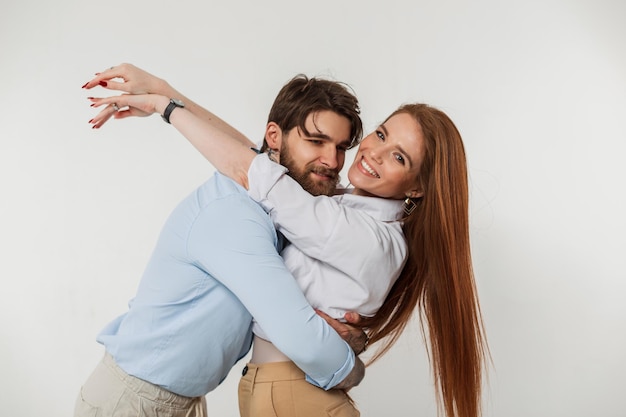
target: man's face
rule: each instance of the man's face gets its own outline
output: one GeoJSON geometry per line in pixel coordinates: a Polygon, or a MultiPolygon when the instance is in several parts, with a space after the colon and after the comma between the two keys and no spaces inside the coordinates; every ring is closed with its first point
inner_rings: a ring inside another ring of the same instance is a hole
{"type": "Polygon", "coordinates": [[[305,122],[305,126],[308,131],[308,135],[297,127],[290,130],[282,139],[280,153],[280,163],[289,169],[289,175],[297,181],[307,191],[313,195],[333,195],[339,180],[339,173],[343,166],[345,158],[345,152],[350,143],[350,123],[347,118],[331,111],[324,110],[309,114],[305,122]]]}

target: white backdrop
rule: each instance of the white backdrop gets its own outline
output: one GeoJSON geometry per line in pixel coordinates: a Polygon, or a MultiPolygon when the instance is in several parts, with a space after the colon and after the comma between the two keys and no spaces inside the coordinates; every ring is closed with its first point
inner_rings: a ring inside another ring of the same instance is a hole
{"type": "MultiPolygon", "coordinates": [[[[98,70],[129,61],[158,75],[258,140],[271,102],[282,84],[297,73],[328,76],[350,83],[361,100],[365,125],[369,131],[403,101],[423,101],[442,108],[455,120],[465,140],[470,165],[472,237],[475,268],[494,365],[485,397],[485,415],[501,417],[626,416],[623,390],[626,371],[626,296],[624,164],[626,132],[626,3],[620,0],[440,1],[410,0],[366,1],[189,1],[137,0],[125,2],[2,0],[0,15],[0,284],[0,405],[2,416],[70,416],[77,391],[103,353],[94,337],[107,322],[126,309],[165,217],[178,201],[214,172],[183,138],[158,118],[113,122],[96,132],[86,123],[94,114],[81,87],[98,70]]],[[[352,392],[365,416],[436,416],[427,360],[418,331],[410,331],[384,359],[369,369],[364,383],[352,392]]],[[[211,416],[235,416],[239,364],[224,384],[207,397],[211,416]]]]}

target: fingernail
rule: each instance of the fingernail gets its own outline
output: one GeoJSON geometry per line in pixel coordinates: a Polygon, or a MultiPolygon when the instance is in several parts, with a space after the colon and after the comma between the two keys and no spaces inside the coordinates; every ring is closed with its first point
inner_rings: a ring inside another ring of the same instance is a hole
{"type": "Polygon", "coordinates": [[[84,84],[81,88],[84,88],[90,83],[88,82],[84,84]]]}
{"type": "Polygon", "coordinates": [[[93,121],[93,119],[90,119],[88,122],[90,125],[93,121]]]}
{"type": "Polygon", "coordinates": [[[100,127],[97,125],[95,125],[91,128],[93,129],[97,129],[100,127]]]}
{"type": "Polygon", "coordinates": [[[107,82],[105,81],[100,81],[99,84],[100,85],[104,87],[108,86],[107,85],[107,82]]]}
{"type": "Polygon", "coordinates": [[[90,107],[94,107],[97,105],[94,103],[90,105],[90,107]]]}
{"type": "Polygon", "coordinates": [[[96,98],[92,97],[87,97],[88,100],[93,100],[96,98]]]}

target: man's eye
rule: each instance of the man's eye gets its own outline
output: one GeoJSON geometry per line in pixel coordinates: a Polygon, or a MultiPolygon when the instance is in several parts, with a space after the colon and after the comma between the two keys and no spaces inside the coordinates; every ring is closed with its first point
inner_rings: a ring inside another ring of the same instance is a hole
{"type": "Polygon", "coordinates": [[[319,145],[323,143],[321,140],[312,139],[308,141],[311,143],[317,145],[319,145]]]}

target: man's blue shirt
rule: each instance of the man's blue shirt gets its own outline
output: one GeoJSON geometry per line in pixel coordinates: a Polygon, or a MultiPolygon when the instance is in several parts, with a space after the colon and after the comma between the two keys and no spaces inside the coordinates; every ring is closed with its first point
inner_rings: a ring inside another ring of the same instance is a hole
{"type": "Polygon", "coordinates": [[[249,351],[252,339],[251,324],[253,316],[276,346],[289,357],[307,374],[309,381],[327,389],[337,384],[350,372],[354,364],[354,355],[349,347],[312,309],[278,254],[278,237],[269,217],[248,195],[245,189],[217,172],[213,177],[180,203],[167,220],[140,283],[136,296],[129,304],[129,311],[105,327],[97,339],[127,373],[183,396],[196,397],[212,391],[226,376],[234,364],[249,351]]]}

